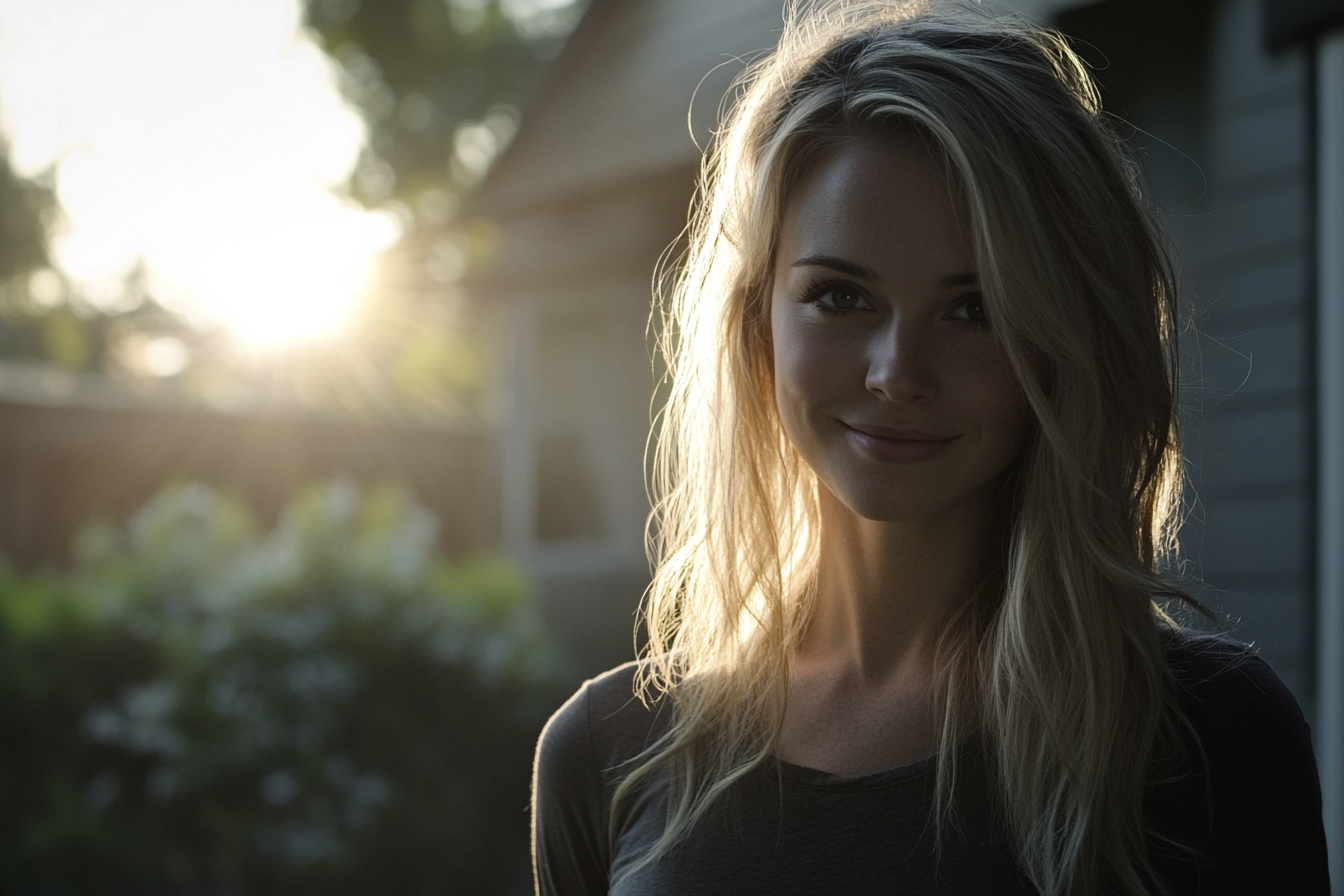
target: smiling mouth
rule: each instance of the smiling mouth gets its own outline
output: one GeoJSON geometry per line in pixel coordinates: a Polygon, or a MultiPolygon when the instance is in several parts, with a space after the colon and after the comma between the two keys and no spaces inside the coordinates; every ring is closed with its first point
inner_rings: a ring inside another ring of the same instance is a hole
{"type": "Polygon", "coordinates": [[[854,424],[841,422],[849,432],[851,440],[866,454],[883,463],[908,464],[930,460],[943,452],[959,436],[953,435],[949,436],[909,427],[892,427],[875,424],[854,424]]]}
{"type": "Polygon", "coordinates": [[[857,423],[842,422],[845,427],[860,434],[887,441],[918,442],[948,442],[957,437],[930,432],[912,427],[892,427],[879,424],[857,423]]]}

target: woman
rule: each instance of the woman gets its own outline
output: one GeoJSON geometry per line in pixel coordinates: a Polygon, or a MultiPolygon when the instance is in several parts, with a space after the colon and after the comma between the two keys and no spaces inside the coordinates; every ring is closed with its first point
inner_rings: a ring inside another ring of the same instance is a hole
{"type": "Polygon", "coordinates": [[[1173,274],[1127,157],[1101,118],[1095,87],[1058,35],[961,7],[853,2],[810,7],[791,18],[778,50],[751,71],[709,160],[688,256],[670,304],[665,340],[672,390],[661,429],[656,574],[646,605],[648,658],[591,681],[554,716],[539,744],[534,814],[537,885],[544,894],[1327,892],[1319,791],[1307,728],[1292,697],[1264,663],[1238,646],[1182,632],[1162,604],[1187,600],[1161,579],[1179,504],[1173,274]]]}

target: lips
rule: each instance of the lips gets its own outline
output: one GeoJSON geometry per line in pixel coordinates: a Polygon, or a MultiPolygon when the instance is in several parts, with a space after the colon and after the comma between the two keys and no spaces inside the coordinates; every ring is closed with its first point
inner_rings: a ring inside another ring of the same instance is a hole
{"type": "Polygon", "coordinates": [[[860,433],[881,439],[899,441],[921,441],[932,442],[949,441],[957,436],[944,435],[911,427],[894,427],[878,424],[844,422],[846,427],[860,433]]]}
{"type": "Polygon", "coordinates": [[[912,427],[893,427],[880,424],[862,423],[843,423],[851,440],[866,454],[883,463],[908,464],[930,460],[945,451],[958,436],[941,434],[912,427]]]}

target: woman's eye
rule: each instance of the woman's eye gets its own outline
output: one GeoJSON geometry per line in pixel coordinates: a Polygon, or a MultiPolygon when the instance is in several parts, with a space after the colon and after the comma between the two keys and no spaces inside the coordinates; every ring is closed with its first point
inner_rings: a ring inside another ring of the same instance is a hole
{"type": "Polygon", "coordinates": [[[965,296],[955,309],[952,316],[956,318],[969,321],[977,324],[988,325],[989,321],[985,310],[983,296],[977,293],[965,296]]]}
{"type": "Polygon", "coordinates": [[[826,310],[836,312],[842,312],[865,309],[871,306],[862,292],[855,288],[839,284],[828,284],[809,290],[806,297],[808,301],[812,302],[826,310]]]}

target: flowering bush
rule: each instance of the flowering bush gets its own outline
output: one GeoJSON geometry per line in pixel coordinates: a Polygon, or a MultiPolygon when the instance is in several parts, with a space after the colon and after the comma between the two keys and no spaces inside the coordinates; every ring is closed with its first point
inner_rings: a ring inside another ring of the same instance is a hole
{"type": "Polygon", "coordinates": [[[558,703],[557,666],[522,576],[500,560],[448,565],[434,556],[435,519],[393,487],[363,493],[346,481],[301,493],[271,531],[259,535],[244,507],[199,484],[175,487],[158,496],[123,528],[93,527],[80,538],[74,572],[61,578],[0,575],[0,734],[6,755],[0,774],[0,891],[30,893],[492,893],[527,887],[526,803],[531,749],[546,714],[558,703]]]}

